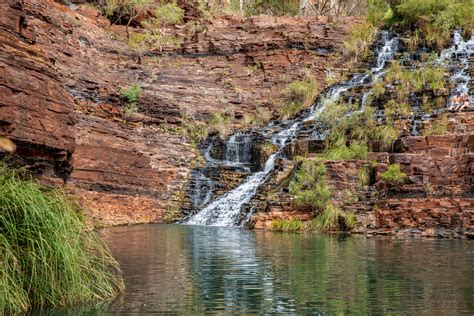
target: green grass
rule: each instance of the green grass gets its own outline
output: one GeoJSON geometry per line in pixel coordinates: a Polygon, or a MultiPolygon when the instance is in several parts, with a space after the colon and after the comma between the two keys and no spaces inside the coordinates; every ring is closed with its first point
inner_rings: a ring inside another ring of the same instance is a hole
{"type": "Polygon", "coordinates": [[[313,103],[316,96],[317,88],[315,78],[308,75],[305,80],[300,80],[294,81],[289,84],[288,85],[283,92],[282,101],[282,105],[280,111],[281,116],[284,120],[294,116],[304,109],[308,107],[313,103]]]}
{"type": "Polygon", "coordinates": [[[389,164],[387,171],[381,174],[381,179],[385,182],[391,185],[396,186],[400,185],[404,183],[406,178],[407,178],[407,174],[402,172],[401,172],[399,164],[391,164],[390,166],[389,164]]]}
{"type": "Polygon", "coordinates": [[[71,201],[62,190],[47,190],[32,180],[25,179],[25,175],[10,169],[1,162],[0,167],[0,247],[0,278],[1,282],[0,297],[0,311],[7,314],[21,313],[34,308],[63,308],[76,304],[85,304],[113,298],[123,291],[124,285],[118,265],[101,239],[85,225],[77,205],[71,201]]]}
{"type": "Polygon", "coordinates": [[[348,40],[343,43],[343,50],[342,55],[345,61],[358,62],[364,60],[368,57],[370,49],[371,44],[377,31],[375,26],[371,23],[366,21],[362,23],[355,26],[352,31],[348,40]]]}
{"type": "Polygon", "coordinates": [[[460,28],[470,31],[474,29],[474,7],[471,0],[404,0],[397,1],[398,5],[394,6],[395,11],[394,18],[394,22],[400,22],[409,27],[414,27],[422,33],[427,44],[432,47],[440,49],[446,46],[450,42],[451,38],[452,30],[456,28],[460,28]]]}
{"type": "Polygon", "coordinates": [[[303,230],[305,227],[304,223],[301,220],[297,219],[292,219],[288,220],[273,220],[271,223],[272,229],[276,231],[285,232],[294,232],[303,230]]]}
{"type": "Polygon", "coordinates": [[[368,154],[368,148],[366,144],[356,141],[352,141],[349,146],[342,144],[334,143],[334,145],[327,148],[324,153],[325,158],[329,160],[341,160],[362,159],[366,159],[368,154]]]}
{"type": "Polygon", "coordinates": [[[142,91],[142,88],[138,85],[136,84],[129,87],[122,87],[120,90],[120,95],[121,97],[124,101],[124,116],[127,118],[134,114],[138,112],[138,107],[137,103],[140,95],[142,91]]]}
{"type": "Polygon", "coordinates": [[[173,2],[158,5],[154,8],[153,13],[154,17],[150,21],[153,25],[162,27],[167,26],[181,24],[183,21],[184,14],[184,10],[177,5],[176,1],[171,1],[173,2]]]}
{"type": "Polygon", "coordinates": [[[232,116],[226,113],[216,112],[211,114],[207,122],[208,128],[209,133],[216,133],[219,137],[224,138],[230,135],[233,131],[233,120],[232,116]]]}
{"type": "Polygon", "coordinates": [[[326,170],[324,162],[316,160],[305,160],[297,171],[296,171],[294,180],[290,184],[290,193],[295,195],[297,205],[304,206],[308,206],[316,210],[320,210],[325,208],[331,197],[331,192],[328,185],[326,177],[326,170]]]}
{"type": "Polygon", "coordinates": [[[325,209],[314,218],[311,224],[311,227],[319,231],[347,230],[351,230],[355,227],[357,222],[354,214],[348,211],[344,211],[330,203],[329,203],[325,209]]]}
{"type": "Polygon", "coordinates": [[[430,125],[426,128],[423,131],[423,136],[442,135],[446,135],[448,132],[448,118],[446,114],[440,117],[436,120],[432,121],[430,125]]]}
{"type": "Polygon", "coordinates": [[[370,171],[368,167],[363,167],[359,170],[358,175],[358,181],[360,186],[365,186],[369,185],[370,181],[370,177],[369,173],[370,171]]]}

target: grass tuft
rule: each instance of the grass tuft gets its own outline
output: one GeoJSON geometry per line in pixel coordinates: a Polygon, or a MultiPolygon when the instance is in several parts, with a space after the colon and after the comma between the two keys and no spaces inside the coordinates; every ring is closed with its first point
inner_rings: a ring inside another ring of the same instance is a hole
{"type": "Polygon", "coordinates": [[[84,224],[83,218],[77,206],[60,190],[47,190],[17,171],[11,170],[0,162],[0,237],[0,311],[8,314],[21,313],[34,308],[64,308],[78,303],[85,304],[113,298],[123,291],[124,285],[118,265],[101,239],[84,224]]]}
{"type": "Polygon", "coordinates": [[[301,220],[297,219],[292,219],[288,220],[273,220],[271,224],[273,230],[283,232],[294,232],[304,230],[305,226],[301,220]]]}
{"type": "Polygon", "coordinates": [[[386,171],[381,175],[381,179],[385,182],[391,185],[397,186],[402,184],[404,183],[406,178],[407,178],[407,174],[402,172],[401,172],[399,164],[391,164],[390,166],[389,164],[387,171],[386,171]]]}
{"type": "Polygon", "coordinates": [[[335,206],[330,202],[325,209],[314,218],[311,224],[313,228],[320,231],[343,230],[349,230],[354,228],[357,222],[354,214],[350,212],[341,210],[335,206]]]}

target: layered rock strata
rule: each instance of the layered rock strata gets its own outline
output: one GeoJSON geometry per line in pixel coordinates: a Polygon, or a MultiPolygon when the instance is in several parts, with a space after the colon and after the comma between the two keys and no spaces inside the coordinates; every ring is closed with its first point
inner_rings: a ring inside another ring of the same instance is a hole
{"type": "MultiPolygon", "coordinates": [[[[289,82],[303,78],[307,67],[322,82],[327,64],[334,60],[334,54],[355,21],[349,17],[329,22],[326,18],[280,18],[265,16],[250,18],[224,17],[205,23],[200,30],[192,34],[179,28],[174,31],[183,42],[178,48],[164,48],[141,54],[132,51],[118,39],[124,33],[121,26],[109,27],[109,22],[90,6],[65,5],[51,0],[7,0],[0,3],[0,130],[18,145],[17,156],[7,158],[11,164],[26,165],[44,182],[55,185],[65,183],[84,201],[95,218],[105,224],[119,224],[162,221],[168,208],[178,203],[197,154],[186,137],[170,126],[183,123],[183,116],[204,121],[209,114],[224,110],[235,114],[237,119],[245,113],[253,113],[257,107],[278,108],[281,93],[289,82]],[[138,83],[144,89],[139,99],[139,114],[124,120],[119,89],[138,83]]],[[[192,10],[188,9],[189,20],[193,15],[192,10]]]]}

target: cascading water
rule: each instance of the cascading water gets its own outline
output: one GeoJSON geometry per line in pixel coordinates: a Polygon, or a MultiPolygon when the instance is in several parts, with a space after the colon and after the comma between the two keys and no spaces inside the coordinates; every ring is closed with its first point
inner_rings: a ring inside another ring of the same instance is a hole
{"type": "MultiPolygon", "coordinates": [[[[470,96],[472,106],[474,102],[474,96],[471,92],[469,86],[472,79],[469,74],[469,60],[474,54],[474,35],[472,35],[470,39],[466,41],[461,37],[461,31],[456,30],[453,35],[453,42],[451,46],[440,53],[440,57],[434,62],[439,65],[447,64],[449,69],[452,74],[450,78],[453,88],[450,96],[448,99],[447,106],[449,107],[454,96],[458,94],[462,95],[467,94],[470,96]]],[[[423,122],[431,119],[431,115],[422,112],[417,114],[415,113],[412,118],[412,129],[410,133],[413,136],[420,136],[419,129],[423,122]]],[[[434,115],[437,116],[440,112],[444,112],[445,108],[435,112],[434,115]]]]}
{"type": "Polygon", "coordinates": [[[237,134],[232,135],[226,143],[225,159],[227,162],[238,163],[249,163],[251,160],[251,144],[252,138],[248,135],[243,134],[239,133],[235,133],[237,134]]]}
{"type": "Polygon", "coordinates": [[[205,175],[203,170],[196,170],[193,176],[194,182],[194,188],[191,195],[191,201],[194,207],[201,207],[205,205],[209,202],[216,187],[216,182],[205,175]]]}
{"type": "Polygon", "coordinates": [[[368,72],[355,75],[349,80],[330,88],[321,100],[302,113],[300,116],[293,120],[286,122],[285,128],[276,132],[270,138],[271,142],[277,146],[278,150],[268,158],[262,171],[257,172],[251,175],[239,186],[212,202],[199,212],[189,218],[186,222],[187,224],[221,226],[234,226],[238,225],[241,218],[241,212],[242,206],[250,201],[255,195],[259,187],[264,183],[275,166],[276,158],[280,156],[285,146],[296,138],[304,123],[311,120],[317,119],[320,114],[326,109],[326,107],[339,99],[343,93],[353,88],[362,86],[377,79],[381,74],[387,62],[392,59],[398,47],[398,38],[390,38],[389,33],[383,30],[381,38],[384,45],[377,51],[376,65],[368,72]]]}
{"type": "Polygon", "coordinates": [[[440,62],[443,62],[450,59],[455,64],[452,71],[451,81],[454,86],[450,99],[457,94],[469,94],[471,101],[471,106],[473,105],[474,95],[470,91],[469,86],[472,79],[469,74],[469,64],[471,56],[474,55],[474,33],[469,40],[465,41],[461,36],[461,32],[458,30],[454,32],[453,45],[448,49],[444,50],[441,54],[440,62]]]}

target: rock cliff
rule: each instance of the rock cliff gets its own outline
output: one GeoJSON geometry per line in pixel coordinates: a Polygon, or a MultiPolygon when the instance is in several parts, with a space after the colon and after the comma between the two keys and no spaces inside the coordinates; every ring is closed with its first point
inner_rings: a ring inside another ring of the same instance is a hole
{"type": "Polygon", "coordinates": [[[8,0],[0,2],[0,133],[12,139],[19,146],[16,155],[6,157],[11,164],[26,165],[45,183],[56,185],[64,183],[82,200],[93,217],[104,224],[118,224],[162,221],[168,208],[181,201],[179,192],[184,188],[198,153],[187,139],[174,128],[183,123],[183,114],[202,121],[212,113],[223,110],[232,111],[238,119],[245,113],[253,113],[257,107],[277,108],[281,92],[288,83],[303,77],[303,69],[308,67],[319,80],[324,81],[326,67],[334,60],[336,51],[355,21],[349,17],[331,21],[326,18],[299,18],[260,16],[246,19],[228,16],[205,22],[201,30],[190,35],[178,28],[174,31],[184,42],[177,48],[152,51],[139,55],[117,39],[124,30],[119,26],[110,27],[108,22],[97,10],[88,6],[65,5],[51,0],[8,0]],[[119,89],[133,84],[140,84],[143,90],[139,100],[139,113],[124,121],[119,89]]]}

